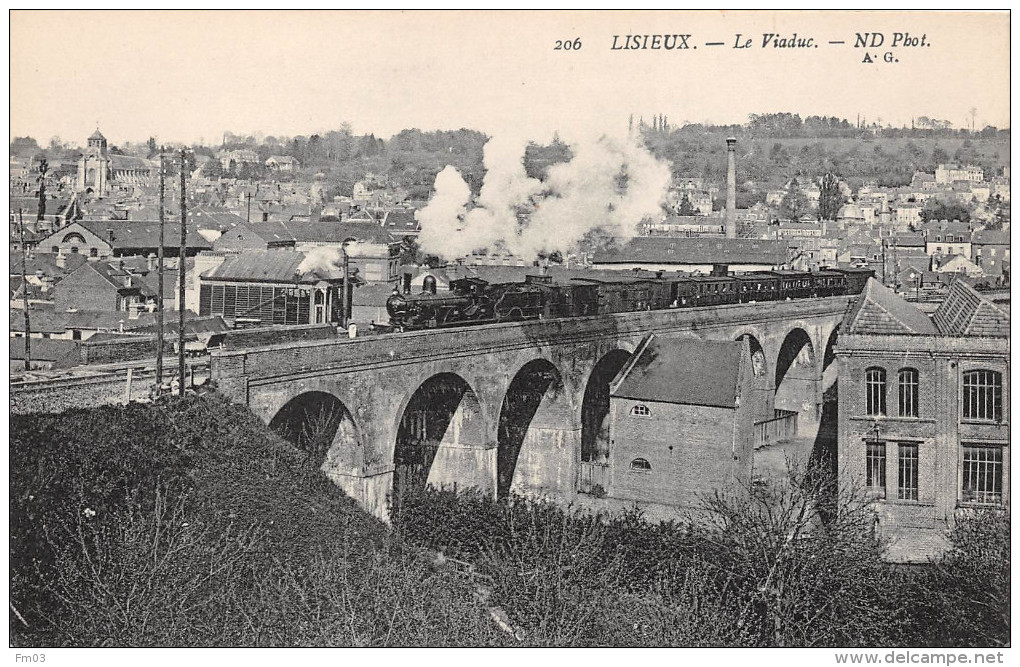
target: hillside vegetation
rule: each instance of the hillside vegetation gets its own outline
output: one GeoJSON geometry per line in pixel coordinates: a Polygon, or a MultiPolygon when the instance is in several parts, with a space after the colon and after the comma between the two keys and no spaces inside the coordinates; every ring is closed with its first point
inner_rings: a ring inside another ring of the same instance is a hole
{"type": "Polygon", "coordinates": [[[419,549],[405,547],[333,486],[303,454],[276,436],[245,409],[211,396],[148,405],[72,410],[56,415],[15,416],[11,424],[11,601],[11,645],[20,646],[249,646],[500,645],[506,638],[475,598],[475,588],[457,572],[436,567],[419,549]]]}
{"type": "MultiPolygon", "coordinates": [[[[916,128],[892,128],[874,122],[860,126],[845,119],[781,113],[750,114],[747,122],[736,126],[692,123],[670,124],[662,117],[647,125],[641,117],[622,121],[617,129],[630,128],[656,157],[669,162],[677,178],[704,178],[722,185],[726,176],[725,137],[732,135],[738,138],[737,180],[742,186],[740,206],[750,205],[764,197],[764,192],[781,186],[794,177],[817,179],[831,170],[855,188],[868,179],[886,187],[908,184],[915,170],[933,172],[937,164],[952,161],[980,165],[990,177],[1009,164],[1009,128],[953,129],[942,121],[920,117],[916,128]]],[[[205,168],[207,176],[310,181],[319,172],[325,179],[327,199],[337,195],[352,196],[355,183],[363,180],[371,187],[400,187],[413,199],[429,199],[437,173],[448,165],[454,166],[477,195],[485,178],[484,146],[490,137],[475,129],[437,130],[405,129],[385,140],[372,134],[357,135],[346,122],[336,129],[304,136],[282,137],[225,133],[221,145],[195,146],[196,152],[211,158],[223,149],[248,149],[257,154],[258,162],[233,172],[222,171],[217,160],[210,161],[205,168]],[[263,166],[270,155],[290,155],[300,162],[297,172],[274,173],[263,166]]],[[[10,154],[24,159],[43,155],[53,162],[67,161],[72,171],[81,151],[54,136],[46,148],[30,137],[14,137],[10,144],[10,154]]],[[[555,139],[548,145],[531,144],[523,160],[529,176],[542,177],[550,164],[571,158],[566,145],[555,139]]],[[[156,154],[156,140],[151,137],[148,142],[110,147],[111,152],[150,157],[156,154]]]]}
{"type": "Polygon", "coordinates": [[[431,490],[403,494],[392,531],[366,514],[325,479],[314,460],[274,434],[245,409],[211,395],[159,402],[11,417],[11,645],[16,646],[591,646],[693,646],[1001,645],[1009,641],[1009,516],[987,513],[961,525],[954,537],[957,549],[928,569],[897,570],[883,564],[867,507],[834,493],[831,478],[816,470],[794,473],[792,483],[746,495],[706,498],[702,520],[650,525],[635,513],[607,519],[520,498],[499,502],[473,494],[431,490]]]}

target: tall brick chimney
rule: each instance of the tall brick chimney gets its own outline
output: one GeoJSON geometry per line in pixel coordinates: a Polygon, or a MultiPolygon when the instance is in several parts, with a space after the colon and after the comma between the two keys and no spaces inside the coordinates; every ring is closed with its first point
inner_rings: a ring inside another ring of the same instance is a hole
{"type": "Polygon", "coordinates": [[[727,238],[737,238],[736,221],[736,166],[735,147],[737,141],[735,137],[726,138],[728,163],[727,178],[726,215],[725,228],[727,238]]]}

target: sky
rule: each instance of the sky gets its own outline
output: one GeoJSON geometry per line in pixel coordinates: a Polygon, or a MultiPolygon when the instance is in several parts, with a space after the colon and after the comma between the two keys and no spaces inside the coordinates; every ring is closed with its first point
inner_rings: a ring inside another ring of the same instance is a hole
{"type": "Polygon", "coordinates": [[[98,126],[112,144],[155,137],[160,141],[217,144],[225,131],[281,136],[311,135],[350,123],[354,131],[387,138],[404,128],[437,129],[475,128],[487,133],[544,140],[559,134],[625,132],[629,118],[665,114],[673,125],[683,122],[743,123],[750,113],[790,112],[909,125],[912,117],[929,116],[969,127],[973,108],[977,125],[1009,126],[1009,15],[1002,13],[872,12],[503,12],[227,11],[223,12],[59,11],[12,11],[10,15],[11,136],[33,135],[42,145],[55,135],[78,145],[98,126]],[[629,35],[690,35],[687,50],[622,49],[629,35]],[[808,48],[778,48],[761,44],[768,33],[814,40],[808,48]],[[885,43],[874,48],[854,48],[857,33],[882,33],[885,43]],[[891,48],[895,32],[925,39],[925,46],[891,48]],[[557,40],[576,43],[580,49],[555,49],[557,40]],[[866,53],[877,62],[862,63],[866,53]]]}

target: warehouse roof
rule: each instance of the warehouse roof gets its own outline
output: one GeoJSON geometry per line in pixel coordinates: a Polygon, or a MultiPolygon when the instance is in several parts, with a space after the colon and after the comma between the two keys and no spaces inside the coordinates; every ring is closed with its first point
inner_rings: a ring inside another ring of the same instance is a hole
{"type": "Polygon", "coordinates": [[[328,253],[315,253],[315,257],[305,263],[306,258],[314,254],[308,253],[285,251],[271,251],[247,252],[237,255],[228,256],[223,263],[202,275],[202,281],[209,281],[268,282],[294,284],[314,284],[322,280],[334,281],[343,279],[343,271],[339,265],[342,261],[338,248],[333,256],[328,253]]]}

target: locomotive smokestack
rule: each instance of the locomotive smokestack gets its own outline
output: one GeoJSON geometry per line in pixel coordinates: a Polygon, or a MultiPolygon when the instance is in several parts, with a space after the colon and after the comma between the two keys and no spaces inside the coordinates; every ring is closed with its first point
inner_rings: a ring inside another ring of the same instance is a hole
{"type": "Polygon", "coordinates": [[[736,167],[735,147],[737,141],[735,137],[726,138],[728,163],[727,180],[726,216],[725,229],[727,238],[736,238],[736,167]]]}

